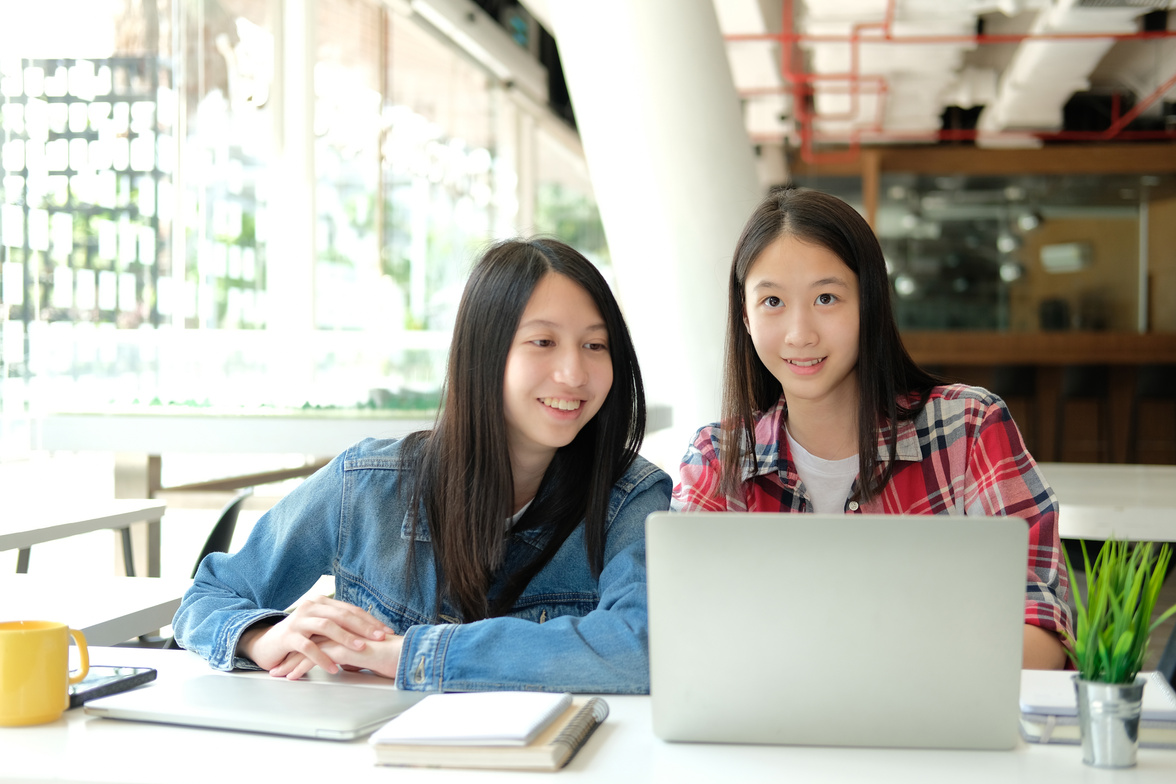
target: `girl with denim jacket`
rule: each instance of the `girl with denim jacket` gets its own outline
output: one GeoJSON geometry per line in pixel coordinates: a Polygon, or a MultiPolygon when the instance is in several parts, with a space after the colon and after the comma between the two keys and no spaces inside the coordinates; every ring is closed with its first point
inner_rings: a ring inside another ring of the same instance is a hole
{"type": "Polygon", "coordinates": [[[984,389],[944,384],[918,367],[906,352],[892,313],[886,265],[879,243],[865,220],[847,203],[821,192],[790,188],[771,192],[752,214],[736,246],[730,275],[723,422],[701,428],[683,459],[673,502],[675,510],[1019,516],[1029,525],[1023,658],[1025,667],[1061,667],[1066,660],[1061,636],[1072,633],[1068,581],[1059,539],[1056,498],[1026,448],[1004,402],[984,389]]]}
{"type": "Polygon", "coordinates": [[[318,471],[261,518],[243,548],[235,555],[213,554],[205,559],[174,620],[175,639],[219,669],[260,668],[293,680],[313,669],[367,668],[413,690],[541,689],[559,691],[641,693],[649,691],[644,550],[644,517],[669,506],[670,480],[637,454],[646,426],[643,387],[633,345],[615,299],[597,270],[575,250],[554,240],[506,241],[491,248],[474,268],[459,307],[450,353],[444,405],[434,428],[396,441],[364,440],[318,471]],[[335,596],[303,602],[291,612],[283,612],[326,573],[335,576],[335,596]]]}

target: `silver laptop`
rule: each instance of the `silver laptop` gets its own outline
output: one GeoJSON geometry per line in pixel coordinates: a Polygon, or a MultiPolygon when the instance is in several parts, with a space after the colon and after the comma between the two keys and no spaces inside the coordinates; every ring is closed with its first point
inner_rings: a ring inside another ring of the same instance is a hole
{"type": "Polygon", "coordinates": [[[835,746],[1008,749],[1016,744],[1029,526],[1020,518],[658,512],[646,520],[653,732],[664,740],[835,746]]]}
{"type": "Polygon", "coordinates": [[[85,703],[85,713],[100,717],[335,740],[350,740],[367,735],[423,698],[427,693],[349,684],[297,681],[237,674],[209,674],[193,678],[168,681],[162,677],[153,684],[85,703]]]}

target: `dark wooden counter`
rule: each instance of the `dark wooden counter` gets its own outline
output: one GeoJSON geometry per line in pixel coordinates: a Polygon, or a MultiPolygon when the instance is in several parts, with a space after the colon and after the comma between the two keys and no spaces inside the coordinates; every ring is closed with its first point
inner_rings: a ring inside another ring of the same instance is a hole
{"type": "Polygon", "coordinates": [[[913,331],[901,333],[909,354],[921,365],[962,365],[991,366],[1001,364],[1059,365],[1078,364],[1104,364],[1131,365],[1161,363],[1176,363],[1176,333],[1151,334],[1068,331],[1027,333],[986,332],[913,331]]]}
{"type": "MultiPolygon", "coordinates": [[[[1137,365],[1176,363],[1176,334],[1099,333],[1078,331],[1027,333],[921,331],[902,333],[908,351],[917,363],[949,380],[989,387],[993,368],[1000,365],[1025,365],[1035,367],[1036,393],[1028,398],[1006,400],[1034,456],[1040,461],[1098,462],[1097,442],[1103,437],[1097,433],[1098,410],[1092,402],[1069,402],[1065,408],[1063,449],[1056,449],[1057,413],[1064,365],[1099,364],[1112,366],[1108,399],[1110,422],[1110,460],[1120,463],[1127,453],[1128,418],[1134,394],[1137,365]]],[[[1139,432],[1147,435],[1146,444],[1140,440],[1140,462],[1176,463],[1176,405],[1147,404],[1140,406],[1139,432]]]]}

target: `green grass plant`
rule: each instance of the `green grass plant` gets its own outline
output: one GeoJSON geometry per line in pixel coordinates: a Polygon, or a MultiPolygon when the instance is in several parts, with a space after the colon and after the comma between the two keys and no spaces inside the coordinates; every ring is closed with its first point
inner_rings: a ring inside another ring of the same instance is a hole
{"type": "MultiPolygon", "coordinates": [[[[1151,619],[1171,556],[1169,545],[1164,543],[1154,555],[1154,543],[1133,543],[1111,539],[1105,542],[1092,565],[1083,540],[1081,546],[1087,582],[1086,599],[1076,595],[1077,615],[1074,637],[1067,640],[1073,644],[1068,653],[1083,680],[1119,684],[1132,684],[1144,664],[1151,632],[1176,612],[1176,605],[1166,610],[1153,623],[1151,619]]],[[[1066,563],[1071,575],[1074,573],[1067,553],[1066,563]]]]}

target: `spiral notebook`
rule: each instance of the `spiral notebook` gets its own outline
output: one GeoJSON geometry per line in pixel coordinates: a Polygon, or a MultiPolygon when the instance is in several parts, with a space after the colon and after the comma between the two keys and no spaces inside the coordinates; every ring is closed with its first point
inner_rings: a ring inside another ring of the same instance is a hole
{"type": "Polygon", "coordinates": [[[608,714],[608,705],[602,698],[515,692],[448,694],[430,696],[375,732],[369,740],[379,765],[529,770],[558,770],[570,761],[608,714]]]}
{"type": "MultiPolygon", "coordinates": [[[[1023,670],[1021,684],[1021,735],[1027,742],[1077,744],[1081,741],[1074,683],[1075,672],[1069,671],[1045,671],[1023,670]]],[[[1138,733],[1140,747],[1161,748],[1176,748],[1176,692],[1161,673],[1153,671],[1139,674],[1148,680],[1144,689],[1138,733]]]]}

